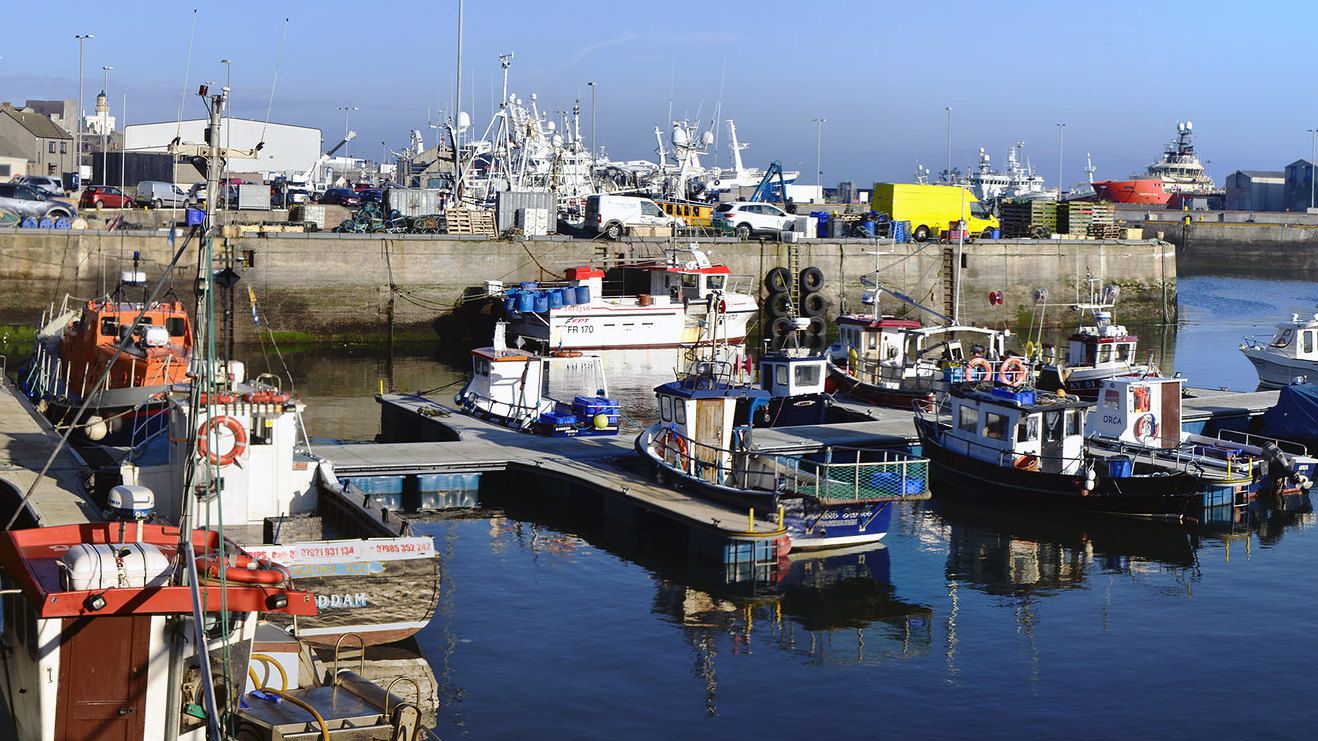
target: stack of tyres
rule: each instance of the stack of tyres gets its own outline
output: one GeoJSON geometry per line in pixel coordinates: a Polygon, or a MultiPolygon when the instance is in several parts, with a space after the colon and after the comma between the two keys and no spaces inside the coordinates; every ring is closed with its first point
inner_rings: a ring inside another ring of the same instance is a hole
{"type": "Polygon", "coordinates": [[[799,313],[801,317],[809,319],[809,324],[804,331],[804,336],[800,340],[800,346],[806,347],[812,352],[822,352],[826,346],[826,323],[823,317],[825,312],[826,304],[822,291],[824,284],[824,274],[819,268],[811,266],[803,269],[798,276],[798,283],[800,300],[799,313]]]}
{"type": "Polygon", "coordinates": [[[795,308],[790,294],[791,282],[795,279],[787,269],[782,267],[776,267],[767,272],[763,285],[768,293],[766,305],[769,315],[769,336],[771,350],[779,350],[783,348],[787,338],[793,334],[795,308]]]}

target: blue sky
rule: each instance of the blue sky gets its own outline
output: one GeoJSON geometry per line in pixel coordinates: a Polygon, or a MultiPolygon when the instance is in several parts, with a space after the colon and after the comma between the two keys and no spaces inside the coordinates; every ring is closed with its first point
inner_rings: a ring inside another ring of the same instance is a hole
{"type": "MultiPolygon", "coordinates": [[[[1199,150],[1217,179],[1236,169],[1277,169],[1310,152],[1310,129],[1318,124],[1311,79],[1315,44],[1301,41],[1318,21],[1318,4],[1294,2],[985,2],[689,2],[467,0],[465,14],[464,105],[480,128],[488,121],[500,52],[515,52],[510,89],[525,99],[537,92],[543,111],[567,110],[581,97],[584,131],[589,132],[589,80],[598,81],[598,138],[613,158],[654,158],[653,127],[666,119],[671,90],[674,116],[710,120],[722,86],[722,118],[735,117],[752,165],[778,159],[813,182],[816,117],[825,117],[822,162],[825,182],[909,179],[917,158],[936,172],[946,160],[946,105],[953,108],[953,163],[971,166],[981,145],[1000,163],[1010,142],[1022,139],[1032,163],[1052,183],[1058,174],[1057,122],[1065,122],[1064,181],[1082,180],[1085,152],[1092,152],[1099,179],[1126,177],[1157,157],[1179,120],[1194,120],[1199,150]]],[[[96,35],[85,47],[86,108],[102,85],[101,65],[111,65],[111,108],[118,114],[126,91],[129,122],[174,120],[181,96],[194,6],[197,19],[185,116],[202,115],[194,93],[198,80],[224,81],[223,57],[234,60],[234,115],[264,119],[285,16],[291,19],[273,107],[273,120],[320,127],[331,145],[343,128],[342,106],[354,106],[352,153],[378,157],[381,140],[400,147],[412,128],[425,129],[427,109],[452,108],[457,0],[184,3],[149,1],[65,3],[55,17],[41,3],[15,2],[7,10],[8,39],[0,50],[0,99],[77,97],[77,32],[96,35]]]]}

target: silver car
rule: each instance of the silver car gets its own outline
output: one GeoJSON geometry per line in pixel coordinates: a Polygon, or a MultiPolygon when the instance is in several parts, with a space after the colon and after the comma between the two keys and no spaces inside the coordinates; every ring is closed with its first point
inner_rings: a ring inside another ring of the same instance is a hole
{"type": "Polygon", "coordinates": [[[77,215],[77,209],[70,203],[49,197],[46,193],[26,184],[18,183],[0,183],[0,210],[12,212],[20,218],[31,217],[39,219],[47,217],[54,219],[65,217],[71,218],[77,215]]]}
{"type": "Polygon", "coordinates": [[[61,198],[65,197],[65,191],[63,186],[63,182],[60,178],[51,176],[35,176],[30,175],[19,177],[16,182],[30,186],[42,191],[47,195],[53,198],[61,198]]]}

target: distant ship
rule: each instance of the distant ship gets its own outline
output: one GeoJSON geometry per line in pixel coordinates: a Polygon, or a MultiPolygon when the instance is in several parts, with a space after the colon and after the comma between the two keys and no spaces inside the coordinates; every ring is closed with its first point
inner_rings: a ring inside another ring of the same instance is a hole
{"type": "Polygon", "coordinates": [[[1211,196],[1221,193],[1214,182],[1206,173],[1204,166],[1195,153],[1191,140],[1193,128],[1191,122],[1177,122],[1177,137],[1166,148],[1161,159],[1149,165],[1144,175],[1121,181],[1100,181],[1092,184],[1099,199],[1121,203],[1165,205],[1175,196],[1211,196]]]}

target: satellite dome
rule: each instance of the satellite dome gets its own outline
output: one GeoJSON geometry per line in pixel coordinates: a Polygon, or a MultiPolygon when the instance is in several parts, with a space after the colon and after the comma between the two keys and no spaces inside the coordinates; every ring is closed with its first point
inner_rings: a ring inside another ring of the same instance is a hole
{"type": "Polygon", "coordinates": [[[713,144],[714,140],[714,136],[712,132],[706,131],[701,137],[701,141],[704,146],[709,146],[713,144]]]}
{"type": "Polygon", "coordinates": [[[686,146],[691,142],[687,131],[679,125],[675,124],[672,131],[670,139],[672,144],[675,146],[686,146]]]}

